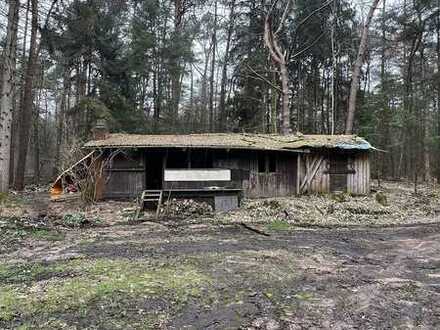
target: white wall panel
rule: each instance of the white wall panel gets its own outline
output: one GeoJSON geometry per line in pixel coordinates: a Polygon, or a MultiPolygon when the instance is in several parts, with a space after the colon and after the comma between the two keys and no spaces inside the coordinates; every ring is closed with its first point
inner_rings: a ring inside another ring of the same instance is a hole
{"type": "Polygon", "coordinates": [[[164,180],[167,181],[231,181],[231,171],[228,169],[175,169],[177,170],[166,169],[164,175],[164,180]]]}

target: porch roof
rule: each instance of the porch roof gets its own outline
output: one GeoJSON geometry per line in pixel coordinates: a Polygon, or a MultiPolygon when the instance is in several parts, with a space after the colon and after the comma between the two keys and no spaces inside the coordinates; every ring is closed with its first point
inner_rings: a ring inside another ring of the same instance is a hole
{"type": "Polygon", "coordinates": [[[233,133],[207,133],[205,134],[169,135],[150,135],[128,134],[109,134],[106,139],[90,141],[83,146],[90,149],[97,148],[199,148],[222,149],[243,149],[266,150],[291,151],[313,148],[324,148],[354,150],[367,150],[374,149],[366,140],[355,135],[305,135],[301,134],[289,135],[265,134],[233,133]]]}

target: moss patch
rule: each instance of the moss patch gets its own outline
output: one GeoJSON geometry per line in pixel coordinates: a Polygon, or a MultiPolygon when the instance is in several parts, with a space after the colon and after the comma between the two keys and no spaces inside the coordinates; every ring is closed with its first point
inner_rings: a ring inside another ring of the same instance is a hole
{"type": "MultiPolygon", "coordinates": [[[[114,315],[105,312],[114,310],[117,315],[128,308],[120,308],[120,306],[129,306],[128,311],[132,310],[137,316],[132,318],[134,322],[139,322],[145,319],[158,319],[163,318],[163,313],[152,316],[150,311],[140,307],[153,298],[166,297],[168,302],[174,306],[181,306],[191,297],[196,297],[200,295],[201,287],[210,280],[193,268],[181,265],[175,266],[153,266],[146,263],[123,260],[95,260],[81,259],[51,265],[35,264],[27,268],[23,265],[11,266],[1,266],[0,271],[0,279],[2,283],[13,283],[0,286],[0,322],[21,322],[31,319],[47,320],[52,316],[67,313],[81,319],[87,318],[98,310],[100,321],[105,323],[105,318],[113,319],[114,315]],[[72,274],[68,277],[49,276],[58,273],[72,274]],[[50,278],[41,283],[37,280],[46,277],[50,278]]],[[[124,322],[130,322],[131,318],[127,318],[124,322]]]]}
{"type": "Polygon", "coordinates": [[[71,266],[73,261],[70,262],[48,263],[13,264],[0,264],[0,283],[9,284],[29,284],[32,282],[36,282],[49,279],[53,277],[64,277],[67,275],[72,276],[74,270],[71,266]]]}

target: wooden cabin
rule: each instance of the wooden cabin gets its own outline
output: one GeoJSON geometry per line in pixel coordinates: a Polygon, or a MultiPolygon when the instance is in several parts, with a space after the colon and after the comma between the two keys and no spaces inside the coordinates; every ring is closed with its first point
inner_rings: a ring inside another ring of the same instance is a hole
{"type": "Polygon", "coordinates": [[[156,190],[185,193],[192,196],[202,196],[212,194],[223,196],[240,192],[242,196],[250,198],[287,196],[311,193],[345,192],[358,195],[370,193],[370,174],[369,153],[373,148],[365,139],[352,135],[283,135],[211,133],[213,134],[168,135],[96,134],[96,139],[85,144],[85,148],[102,152],[105,163],[100,198],[132,198],[138,196],[143,190],[156,190]]]}

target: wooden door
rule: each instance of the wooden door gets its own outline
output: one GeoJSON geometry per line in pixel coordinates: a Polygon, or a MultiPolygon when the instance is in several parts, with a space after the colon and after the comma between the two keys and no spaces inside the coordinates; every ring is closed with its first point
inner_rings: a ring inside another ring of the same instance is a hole
{"type": "Polygon", "coordinates": [[[330,186],[330,191],[340,191],[347,192],[347,184],[348,164],[348,157],[345,155],[331,155],[329,159],[329,164],[330,186]]]}

